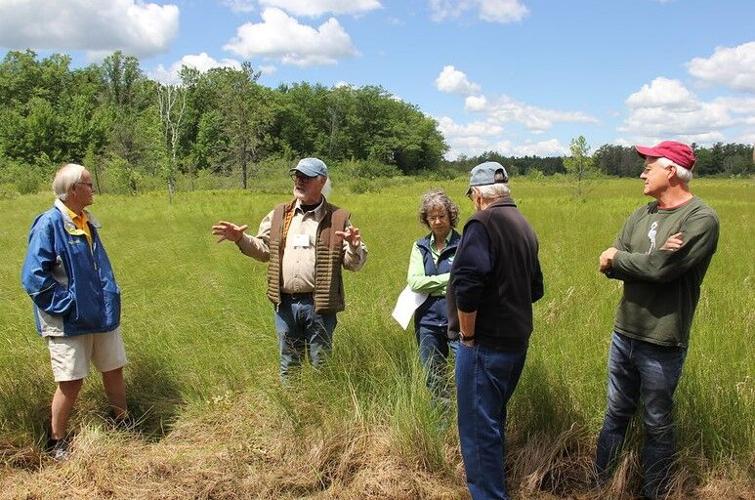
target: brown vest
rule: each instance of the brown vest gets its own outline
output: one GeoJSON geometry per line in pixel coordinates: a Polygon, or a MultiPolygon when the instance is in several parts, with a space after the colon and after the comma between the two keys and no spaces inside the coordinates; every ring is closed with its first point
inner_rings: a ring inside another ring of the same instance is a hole
{"type": "MultiPolygon", "coordinates": [[[[318,226],[315,251],[315,280],[314,303],[316,312],[339,312],[345,310],[344,289],[341,271],[343,259],[343,238],[335,235],[335,231],[343,231],[350,216],[349,212],[329,203],[324,200],[324,215],[318,226]]],[[[295,200],[276,206],[273,213],[269,243],[270,256],[267,275],[267,297],[277,306],[281,301],[281,288],[282,284],[281,265],[285,242],[283,232],[284,222],[295,206],[295,200]]]]}

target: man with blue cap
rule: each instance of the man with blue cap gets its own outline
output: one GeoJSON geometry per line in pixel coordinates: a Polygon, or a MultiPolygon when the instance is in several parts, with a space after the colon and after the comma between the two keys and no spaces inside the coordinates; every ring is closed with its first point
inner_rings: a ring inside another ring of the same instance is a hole
{"type": "Polygon", "coordinates": [[[226,240],[235,242],[242,253],[259,261],[268,262],[267,283],[267,296],[275,307],[275,322],[279,344],[281,380],[285,381],[292,370],[300,366],[306,353],[313,366],[320,367],[332,348],[332,336],[337,322],[336,313],[345,309],[344,289],[341,268],[357,271],[363,267],[367,257],[367,249],[362,241],[359,229],[351,225],[349,212],[328,202],[323,194],[329,186],[327,165],[318,158],[303,158],[290,172],[294,185],[294,200],[277,205],[261,222],[256,236],[246,234],[247,225],[239,226],[230,222],[220,221],[211,228],[219,242],[226,240]]]}
{"type": "Polygon", "coordinates": [[[533,324],[532,303],[543,297],[543,279],[538,257],[538,242],[535,232],[519,211],[511,197],[506,169],[498,162],[485,162],[472,169],[467,195],[473,201],[476,212],[466,223],[451,271],[449,295],[449,310],[449,330],[453,330],[452,323],[458,323],[460,342],[456,357],[456,378],[460,443],[469,489],[473,499],[509,499],[505,484],[504,445],[507,402],[513,393],[523,369],[533,324]],[[458,320],[450,318],[458,315],[458,320]]]}

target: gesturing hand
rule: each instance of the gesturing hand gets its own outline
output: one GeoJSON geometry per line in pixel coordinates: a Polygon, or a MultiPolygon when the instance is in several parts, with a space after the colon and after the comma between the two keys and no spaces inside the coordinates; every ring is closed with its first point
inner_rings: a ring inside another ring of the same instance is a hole
{"type": "Polygon", "coordinates": [[[212,234],[219,237],[217,243],[227,240],[234,242],[238,242],[243,236],[244,232],[248,227],[248,225],[239,226],[233,223],[225,221],[220,221],[212,226],[212,234]]]}
{"type": "Polygon", "coordinates": [[[660,249],[660,250],[664,250],[673,252],[678,250],[682,247],[683,243],[682,236],[682,232],[678,232],[670,236],[669,237],[660,249]]]}
{"type": "Polygon", "coordinates": [[[359,246],[361,242],[361,238],[360,231],[357,227],[352,226],[347,228],[343,231],[335,231],[335,234],[344,238],[353,249],[359,246]]]}

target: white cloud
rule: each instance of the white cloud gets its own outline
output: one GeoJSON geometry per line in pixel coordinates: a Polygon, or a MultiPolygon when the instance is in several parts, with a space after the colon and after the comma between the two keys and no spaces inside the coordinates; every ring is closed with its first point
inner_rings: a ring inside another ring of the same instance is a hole
{"type": "Polygon", "coordinates": [[[502,95],[490,103],[485,111],[490,118],[501,123],[516,122],[520,123],[532,132],[539,133],[548,130],[556,123],[564,122],[581,123],[599,123],[596,118],[581,112],[568,112],[541,108],[518,101],[506,95],[502,95]]]}
{"type": "Polygon", "coordinates": [[[221,0],[221,3],[232,10],[233,12],[240,13],[244,13],[251,12],[255,10],[255,4],[254,0],[221,0]]]}
{"type": "Polygon", "coordinates": [[[691,75],[705,82],[725,85],[734,89],[749,92],[755,92],[755,40],[732,48],[726,47],[716,48],[714,54],[709,58],[695,58],[686,64],[691,75]]]}
{"type": "Polygon", "coordinates": [[[439,129],[449,146],[449,150],[445,157],[450,160],[454,160],[461,155],[476,156],[488,151],[495,151],[506,156],[524,156],[528,155],[549,156],[561,155],[568,152],[568,148],[564,147],[557,139],[550,139],[537,142],[526,142],[522,144],[514,144],[509,140],[501,139],[504,129],[500,124],[490,121],[477,121],[465,124],[456,123],[452,118],[443,116],[437,120],[439,129]]]}
{"type": "Polygon", "coordinates": [[[156,67],[155,70],[150,73],[150,77],[163,83],[170,84],[176,84],[180,82],[179,72],[183,66],[194,68],[201,72],[205,72],[211,68],[222,67],[229,67],[237,69],[241,69],[241,63],[233,59],[228,59],[216,60],[203,52],[199,54],[189,54],[184,56],[179,60],[175,62],[167,69],[161,64],[156,67]]]}
{"type": "Polygon", "coordinates": [[[57,0],[0,0],[0,46],[15,49],[28,48],[58,50],[112,51],[119,50],[138,56],[147,56],[166,51],[178,32],[179,8],[171,4],[162,5],[135,0],[102,0],[95,2],[88,0],[68,0],[64,2],[57,0]]]}
{"type": "Polygon", "coordinates": [[[631,112],[619,130],[630,135],[634,143],[646,144],[668,139],[675,139],[687,142],[708,143],[727,140],[723,131],[754,122],[755,98],[717,98],[710,101],[702,101],[679,81],[658,77],[625,100],[631,112]]]}
{"type": "Polygon", "coordinates": [[[487,100],[485,96],[468,96],[465,100],[465,109],[469,111],[476,112],[483,111],[487,106],[487,100]]]}
{"type": "Polygon", "coordinates": [[[644,84],[639,91],[630,95],[626,102],[629,107],[633,109],[646,108],[653,108],[676,109],[680,110],[689,109],[690,106],[695,107],[693,94],[679,81],[669,79],[662,77],[658,77],[649,84],[644,84]]]}
{"type": "Polygon", "coordinates": [[[273,73],[277,72],[277,67],[273,65],[261,65],[260,67],[259,65],[259,70],[263,76],[270,75],[275,74],[273,73]]]}
{"type": "Polygon", "coordinates": [[[298,16],[307,16],[316,17],[328,13],[337,14],[358,14],[381,8],[381,3],[377,0],[259,0],[260,5],[280,8],[298,16]]]}
{"type": "Polygon", "coordinates": [[[244,57],[261,56],[279,59],[282,63],[303,66],[334,64],[341,58],[355,56],[357,52],[353,45],[350,37],[335,18],[330,18],[317,28],[301,24],[280,9],[268,8],[262,12],[262,23],[247,23],[237,28],[237,36],[228,43],[223,48],[244,57]]]}
{"type": "Polygon", "coordinates": [[[476,10],[479,18],[482,20],[491,22],[506,23],[516,22],[522,20],[529,12],[526,6],[519,0],[429,0],[432,20],[441,21],[446,19],[459,17],[464,12],[470,10],[476,10]]]}
{"type": "Polygon", "coordinates": [[[472,82],[467,78],[466,74],[458,70],[453,65],[446,65],[443,69],[435,81],[436,87],[440,91],[448,93],[455,93],[467,95],[476,93],[480,91],[480,86],[472,82]]]}

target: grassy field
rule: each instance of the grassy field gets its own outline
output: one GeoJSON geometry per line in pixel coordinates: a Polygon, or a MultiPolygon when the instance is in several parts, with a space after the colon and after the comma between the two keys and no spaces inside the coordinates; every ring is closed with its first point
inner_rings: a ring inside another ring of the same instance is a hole
{"type": "MultiPolygon", "coordinates": [[[[424,232],[415,218],[420,194],[430,187],[443,187],[461,206],[464,219],[472,212],[463,181],[409,181],[372,193],[354,194],[336,189],[331,200],[349,208],[369,248],[369,261],[361,273],[346,273],[347,310],[339,316],[332,361],[321,375],[305,369],[301,381],[286,390],[278,385],[276,346],[271,306],[265,297],[265,265],[244,257],[230,244],[215,244],[208,229],[218,218],[249,224],[253,230],[272,205],[287,198],[287,194],[226,191],[179,193],[171,206],[163,193],[98,197],[92,210],[104,225],[101,234],[123,291],[123,331],[130,362],[126,372],[129,404],[142,423],[132,432],[106,432],[106,406],[98,377],[88,379],[72,423],[78,431],[73,461],[51,466],[39,453],[53,388],[47,350],[34,331],[30,301],[18,283],[28,228],[35,215],[51,205],[51,196],[42,194],[0,201],[5,220],[0,243],[0,496],[48,497],[63,470],[75,496],[153,497],[233,497],[456,498],[465,491],[455,426],[445,427],[431,408],[418,363],[413,333],[403,331],[389,316],[396,297],[403,287],[411,243],[424,232]]],[[[604,408],[606,359],[614,310],[620,296],[620,283],[606,279],[596,271],[598,253],[611,244],[624,219],[643,202],[640,180],[595,180],[585,200],[575,200],[567,183],[513,179],[513,196],[539,235],[547,294],[535,307],[535,328],[522,380],[509,408],[511,486],[520,497],[604,496],[589,489],[591,455],[604,408]]],[[[677,416],[681,467],[677,495],[745,498],[755,493],[755,262],[752,256],[755,214],[755,182],[730,180],[694,180],[694,191],[718,211],[722,228],[719,246],[703,286],[682,381],[677,392],[677,416]]],[[[637,431],[609,493],[615,495],[637,488],[637,431]]]]}

